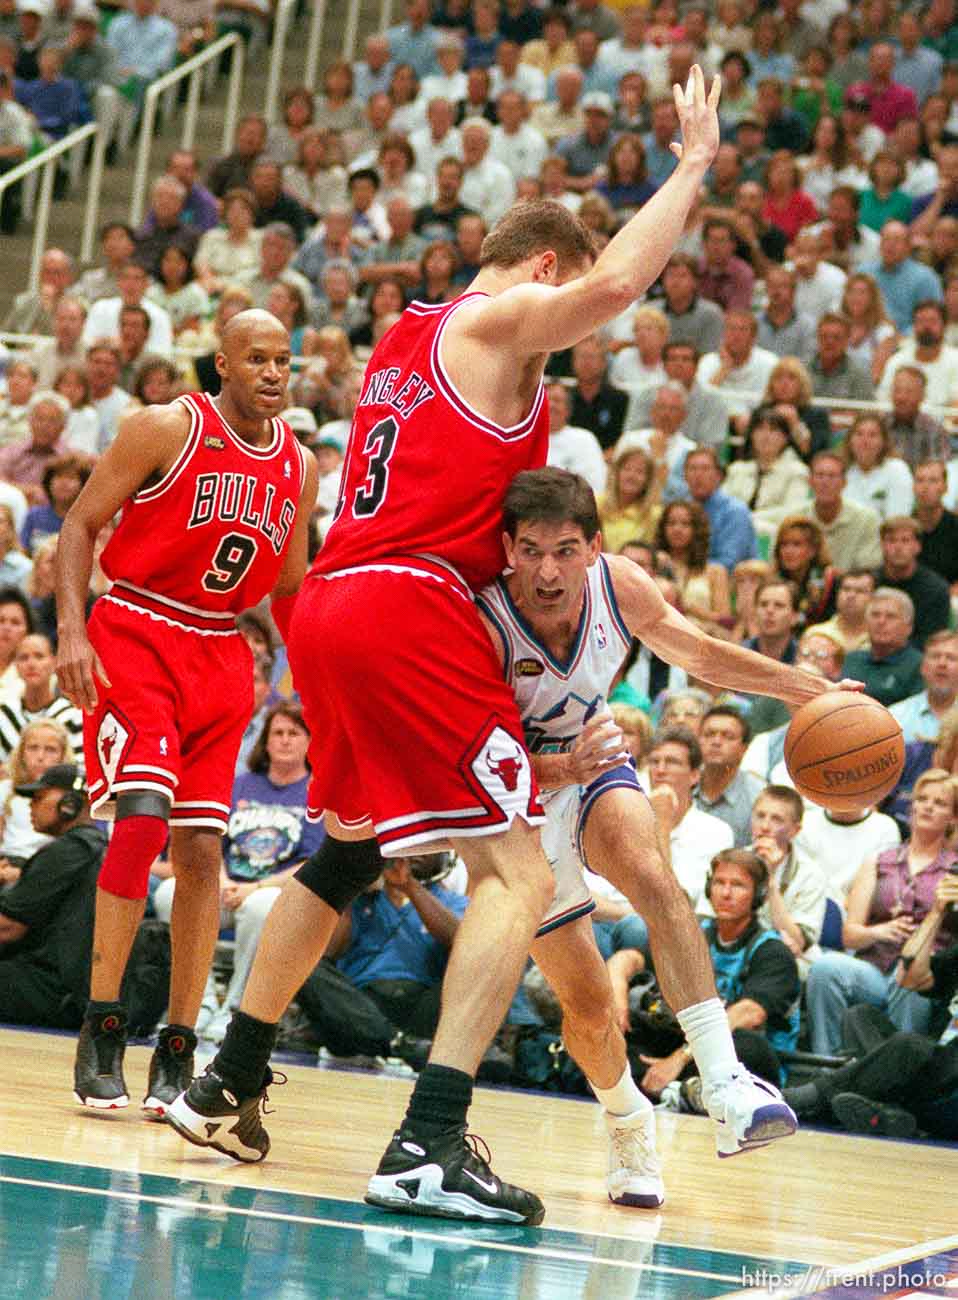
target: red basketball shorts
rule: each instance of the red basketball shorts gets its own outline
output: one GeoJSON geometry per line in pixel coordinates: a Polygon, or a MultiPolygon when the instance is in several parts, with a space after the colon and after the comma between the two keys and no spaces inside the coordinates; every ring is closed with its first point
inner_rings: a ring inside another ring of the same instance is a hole
{"type": "Polygon", "coordinates": [[[208,635],[184,625],[178,627],[104,598],[96,603],[88,626],[89,637],[111,682],[109,689],[98,681],[99,700],[94,715],[84,715],[84,750],[92,811],[99,817],[112,817],[118,793],[154,790],[171,800],[170,825],[205,827],[224,832],[230,811],[236,756],[253,707],[252,655],[245,641],[235,630],[208,635]]]}
{"type": "Polygon", "coordinates": [[[385,561],[307,580],[296,602],[289,645],[290,663],[312,738],[309,757],[312,773],[307,815],[314,820],[330,809],[344,824],[357,826],[370,819],[385,856],[403,856],[450,837],[470,837],[505,831],[517,815],[534,825],[544,820],[515,702],[477,613],[469,589],[444,565],[417,558],[385,561]]]}

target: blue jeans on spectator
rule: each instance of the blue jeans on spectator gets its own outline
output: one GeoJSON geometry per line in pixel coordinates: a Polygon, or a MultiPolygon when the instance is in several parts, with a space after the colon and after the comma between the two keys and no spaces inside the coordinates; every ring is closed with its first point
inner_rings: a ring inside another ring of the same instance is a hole
{"type": "Polygon", "coordinates": [[[842,1049],[842,1020],[846,1008],[866,1002],[883,1010],[898,1030],[927,1034],[932,1009],[930,1000],[913,991],[903,989],[896,983],[894,970],[886,974],[862,959],[838,952],[827,952],[812,964],[806,985],[806,995],[812,1050],[818,1054],[833,1055],[842,1049]]]}
{"type": "Polygon", "coordinates": [[[648,964],[650,957],[648,930],[644,919],[634,912],[614,922],[608,921],[593,922],[594,936],[604,961],[614,953],[624,949],[636,949],[642,952],[648,964]]]}

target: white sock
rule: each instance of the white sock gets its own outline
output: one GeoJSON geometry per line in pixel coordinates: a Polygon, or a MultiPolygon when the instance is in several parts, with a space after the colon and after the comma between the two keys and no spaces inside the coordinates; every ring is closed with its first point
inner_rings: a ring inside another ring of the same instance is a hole
{"type": "Polygon", "coordinates": [[[598,1087],[590,1081],[590,1087],[606,1111],[615,1116],[623,1117],[641,1109],[652,1110],[652,1104],[640,1091],[633,1078],[628,1063],[621,1077],[611,1088],[603,1089],[598,1087]]]}
{"type": "Polygon", "coordinates": [[[732,1039],[725,1008],[718,998],[712,998],[677,1012],[677,1018],[685,1034],[703,1082],[707,1084],[713,1084],[728,1077],[739,1065],[732,1039]]]}

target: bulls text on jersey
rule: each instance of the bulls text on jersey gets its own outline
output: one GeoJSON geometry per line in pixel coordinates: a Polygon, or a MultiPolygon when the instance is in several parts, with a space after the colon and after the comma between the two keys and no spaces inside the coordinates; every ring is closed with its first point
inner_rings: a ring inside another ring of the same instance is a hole
{"type": "Polygon", "coordinates": [[[225,522],[238,522],[260,532],[268,541],[277,555],[281,553],[295,518],[297,504],[289,498],[285,499],[273,519],[276,494],[275,486],[271,483],[262,484],[255,475],[231,472],[202,473],[197,476],[193,503],[187,528],[192,529],[219,520],[225,522]]]}

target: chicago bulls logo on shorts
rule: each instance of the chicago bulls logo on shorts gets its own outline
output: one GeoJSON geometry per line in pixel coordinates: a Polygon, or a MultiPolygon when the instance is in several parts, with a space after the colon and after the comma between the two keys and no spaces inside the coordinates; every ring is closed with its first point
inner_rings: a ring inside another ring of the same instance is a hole
{"type": "Polygon", "coordinates": [[[532,790],[530,761],[524,749],[511,734],[499,725],[495,725],[471,761],[472,772],[483,788],[496,804],[504,808],[523,807],[529,800],[532,790]]]}

